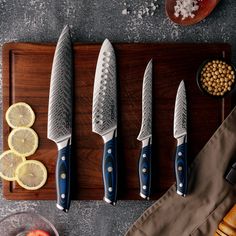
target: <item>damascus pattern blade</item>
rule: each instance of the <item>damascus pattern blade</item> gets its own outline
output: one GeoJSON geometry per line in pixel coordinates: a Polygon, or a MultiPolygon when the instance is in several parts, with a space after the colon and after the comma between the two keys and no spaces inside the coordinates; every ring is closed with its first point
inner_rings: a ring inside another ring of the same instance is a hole
{"type": "Polygon", "coordinates": [[[149,137],[151,137],[152,133],[152,60],[150,60],[145,70],[143,81],[142,96],[142,123],[139,135],[138,135],[137,139],[141,141],[149,137]]]}
{"type": "Polygon", "coordinates": [[[72,130],[72,81],[73,75],[72,52],[72,47],[70,34],[68,25],[63,30],[59,38],[56,48],[53,61],[51,77],[50,86],[49,98],[48,119],[48,138],[52,140],[57,143],[63,140],[71,134],[72,130]]]}
{"type": "Polygon", "coordinates": [[[181,81],[181,82],[178,88],[176,98],[175,104],[174,121],[174,137],[177,138],[187,134],[187,110],[186,93],[184,81],[181,81]]]}
{"type": "Polygon", "coordinates": [[[103,136],[104,135],[117,128],[117,90],[116,85],[117,87],[116,78],[116,61],[114,49],[107,38],[103,43],[99,53],[96,69],[94,85],[93,97],[92,128],[93,132],[97,133],[103,136]]]}

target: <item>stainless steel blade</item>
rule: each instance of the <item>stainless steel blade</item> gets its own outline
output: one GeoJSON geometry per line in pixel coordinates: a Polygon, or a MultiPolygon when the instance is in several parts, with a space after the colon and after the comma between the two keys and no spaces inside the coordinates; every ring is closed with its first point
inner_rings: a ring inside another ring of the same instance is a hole
{"type": "Polygon", "coordinates": [[[145,70],[143,81],[142,96],[142,122],[140,132],[137,138],[137,139],[141,141],[148,138],[152,136],[152,60],[150,60],[145,70]]]}
{"type": "Polygon", "coordinates": [[[93,101],[92,124],[92,128],[93,132],[100,134],[102,136],[117,128],[117,105],[116,70],[116,61],[114,49],[107,38],[103,43],[99,54],[96,69],[94,85],[93,96],[93,101]]]}
{"type": "Polygon", "coordinates": [[[70,34],[68,25],[63,30],[59,38],[56,48],[53,61],[51,77],[50,86],[49,98],[48,119],[48,130],[47,137],[57,143],[63,140],[71,135],[72,129],[72,79],[73,75],[72,54],[72,47],[70,34]]]}
{"type": "Polygon", "coordinates": [[[182,80],[180,84],[179,85],[177,92],[175,104],[174,121],[174,134],[173,134],[176,139],[187,134],[187,109],[186,94],[184,81],[182,80]]]}

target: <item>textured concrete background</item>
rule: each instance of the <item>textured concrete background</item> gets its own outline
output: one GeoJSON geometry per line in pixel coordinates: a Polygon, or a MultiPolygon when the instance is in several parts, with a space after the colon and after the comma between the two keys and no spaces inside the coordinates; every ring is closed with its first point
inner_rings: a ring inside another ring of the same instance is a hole
{"type": "MultiPolygon", "coordinates": [[[[233,56],[232,60],[236,65],[236,27],[235,23],[236,11],[236,0],[222,0],[215,10],[207,19],[196,25],[187,27],[183,27],[176,25],[169,21],[165,15],[164,8],[164,1],[156,0],[156,2],[159,6],[153,16],[144,16],[141,20],[136,12],[151,4],[154,0],[82,0],[78,1],[74,0],[50,0],[46,1],[40,0],[0,0],[0,47],[6,42],[14,41],[33,42],[56,42],[64,24],[69,24],[72,29],[73,42],[101,42],[107,37],[113,42],[229,42],[232,46],[233,56]],[[130,15],[122,15],[122,11],[128,7],[130,11],[130,15]]],[[[152,202],[140,201],[119,201],[115,208],[100,201],[73,201],[71,207],[70,212],[66,214],[57,210],[54,201],[7,201],[2,198],[2,193],[0,190],[0,218],[1,218],[13,212],[29,210],[35,211],[41,214],[53,222],[61,234],[67,236],[80,236],[89,235],[112,236],[123,235],[128,228],[152,202]]],[[[2,110],[0,110],[0,114],[2,117],[2,110]]]]}

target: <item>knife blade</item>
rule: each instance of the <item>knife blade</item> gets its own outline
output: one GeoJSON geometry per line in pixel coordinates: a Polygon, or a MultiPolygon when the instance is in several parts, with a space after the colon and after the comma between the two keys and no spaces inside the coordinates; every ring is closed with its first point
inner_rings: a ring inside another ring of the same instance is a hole
{"type": "Polygon", "coordinates": [[[104,200],[112,205],[116,205],[117,191],[117,92],[116,69],[116,62],[115,53],[112,45],[107,38],[105,39],[100,50],[97,62],[94,84],[93,97],[92,120],[92,131],[102,136],[104,143],[104,148],[102,166],[104,189],[104,200]]]}
{"type": "Polygon", "coordinates": [[[73,85],[73,73],[72,50],[72,46],[70,34],[68,26],[65,26],[61,33],[57,43],[53,61],[51,75],[49,96],[47,138],[57,143],[58,153],[56,171],[57,206],[61,210],[68,212],[70,205],[70,161],[71,155],[72,133],[72,105],[73,93],[72,89],[73,85]]]}
{"type": "Polygon", "coordinates": [[[177,92],[175,104],[174,119],[174,125],[173,134],[175,139],[177,139],[177,144],[175,158],[175,174],[176,178],[177,194],[178,194],[182,196],[186,196],[187,192],[188,184],[188,172],[187,149],[187,108],[186,93],[184,81],[182,80],[179,85],[177,92]]]}
{"type": "Polygon", "coordinates": [[[152,146],[152,61],[151,59],[146,67],[143,79],[142,96],[142,122],[140,132],[137,138],[140,141],[142,141],[142,148],[141,153],[139,159],[139,172],[140,192],[140,196],[145,199],[149,199],[151,190],[151,168],[152,146]]]}

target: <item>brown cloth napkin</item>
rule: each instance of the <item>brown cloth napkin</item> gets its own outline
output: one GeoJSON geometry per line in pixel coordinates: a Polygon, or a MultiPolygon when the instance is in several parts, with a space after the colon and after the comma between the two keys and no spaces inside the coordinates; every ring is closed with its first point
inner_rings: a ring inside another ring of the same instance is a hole
{"type": "Polygon", "coordinates": [[[236,201],[236,188],[227,182],[224,177],[231,160],[236,160],[236,107],[224,121],[197,156],[193,162],[190,169],[189,188],[189,194],[184,198],[175,193],[176,188],[175,184],[155,203],[143,213],[139,219],[133,224],[126,234],[126,236],[209,236],[213,236],[219,223],[236,201]]]}

